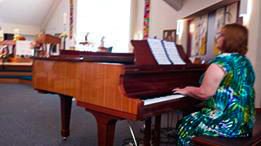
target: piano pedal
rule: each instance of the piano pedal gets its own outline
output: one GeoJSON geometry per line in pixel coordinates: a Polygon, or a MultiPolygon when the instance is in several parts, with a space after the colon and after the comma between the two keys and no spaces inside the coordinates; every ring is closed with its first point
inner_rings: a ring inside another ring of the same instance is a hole
{"type": "Polygon", "coordinates": [[[126,146],[139,146],[139,143],[138,143],[134,133],[133,129],[129,120],[128,121],[128,126],[132,137],[131,142],[129,139],[129,143],[128,141],[126,146]]]}
{"type": "Polygon", "coordinates": [[[167,131],[167,136],[176,137],[177,137],[177,133],[176,129],[169,129],[168,133],[167,131]]]}
{"type": "Polygon", "coordinates": [[[161,128],[160,131],[161,135],[160,133],[160,143],[163,144],[171,144],[171,145],[176,143],[177,133],[176,134],[176,129],[174,128],[161,128]]]}
{"type": "MultiPolygon", "coordinates": [[[[135,146],[135,141],[134,143],[133,138],[127,138],[123,140],[122,146],[135,146]]],[[[137,141],[137,146],[143,146],[143,139],[136,139],[137,141]]]]}
{"type": "Polygon", "coordinates": [[[145,124],[143,124],[141,128],[140,126],[140,131],[143,135],[145,131],[145,124]]]}
{"type": "MultiPolygon", "coordinates": [[[[171,128],[161,128],[160,131],[160,144],[171,144],[171,145],[176,143],[177,134],[176,129],[175,127],[171,128]]],[[[155,133],[154,130],[154,126],[153,125],[151,130],[152,136],[151,134],[152,138],[152,142],[155,136],[154,133],[155,133]]],[[[144,134],[145,128],[145,124],[141,127],[140,126],[140,131],[143,135],[144,134]]]]}
{"type": "Polygon", "coordinates": [[[65,141],[67,140],[67,137],[62,137],[62,140],[65,141]]]}

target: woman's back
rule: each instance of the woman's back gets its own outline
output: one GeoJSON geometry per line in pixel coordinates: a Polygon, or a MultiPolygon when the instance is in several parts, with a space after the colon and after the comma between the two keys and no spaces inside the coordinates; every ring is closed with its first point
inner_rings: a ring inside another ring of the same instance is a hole
{"type": "Polygon", "coordinates": [[[214,97],[210,99],[207,103],[210,108],[215,110],[222,111],[224,117],[226,117],[232,121],[236,120],[238,128],[242,126],[246,126],[246,125],[250,128],[252,128],[254,120],[254,101],[255,95],[254,86],[255,76],[254,71],[250,62],[245,56],[240,55],[236,53],[226,53],[220,55],[216,57],[212,63],[217,64],[224,69],[225,73],[224,79],[222,81],[214,97]]]}

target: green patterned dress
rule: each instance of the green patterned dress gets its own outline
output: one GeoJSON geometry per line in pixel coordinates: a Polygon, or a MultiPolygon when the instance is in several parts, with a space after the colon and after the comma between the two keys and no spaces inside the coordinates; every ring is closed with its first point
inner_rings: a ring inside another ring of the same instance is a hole
{"type": "Polygon", "coordinates": [[[234,138],[237,137],[243,137],[250,136],[252,132],[254,121],[254,102],[255,94],[254,87],[255,75],[254,71],[250,62],[247,58],[236,53],[225,53],[217,56],[211,63],[219,65],[220,67],[224,69],[225,73],[224,79],[221,82],[214,96],[205,101],[206,107],[201,110],[201,111],[193,113],[181,119],[177,124],[177,132],[178,134],[177,145],[193,145],[192,141],[192,137],[203,135],[210,136],[218,136],[234,138]]]}

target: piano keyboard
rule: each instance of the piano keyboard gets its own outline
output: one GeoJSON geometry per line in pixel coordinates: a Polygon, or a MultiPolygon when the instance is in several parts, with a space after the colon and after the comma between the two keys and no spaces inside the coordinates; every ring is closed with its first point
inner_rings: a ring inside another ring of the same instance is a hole
{"type": "Polygon", "coordinates": [[[170,95],[157,97],[150,99],[143,100],[144,102],[144,106],[153,104],[166,101],[176,99],[186,97],[184,95],[180,94],[173,94],[175,95],[170,95]]]}

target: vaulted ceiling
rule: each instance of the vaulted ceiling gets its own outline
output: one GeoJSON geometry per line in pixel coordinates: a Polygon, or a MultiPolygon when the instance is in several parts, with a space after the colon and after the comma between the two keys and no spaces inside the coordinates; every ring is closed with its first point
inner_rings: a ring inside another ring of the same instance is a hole
{"type": "MultiPolygon", "coordinates": [[[[0,23],[8,23],[26,25],[30,25],[45,26],[48,20],[48,17],[50,17],[50,13],[55,9],[55,5],[61,0],[0,0],[0,23]]],[[[185,0],[163,0],[166,2],[175,9],[177,10],[181,9],[182,6],[185,0]]]]}
{"type": "Polygon", "coordinates": [[[181,9],[185,0],[163,0],[167,3],[173,8],[178,11],[181,9]]]}
{"type": "Polygon", "coordinates": [[[48,13],[56,0],[0,0],[0,22],[9,23],[21,24],[26,25],[41,25],[48,15],[48,13]]]}

